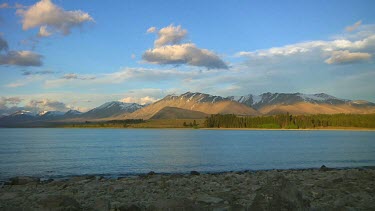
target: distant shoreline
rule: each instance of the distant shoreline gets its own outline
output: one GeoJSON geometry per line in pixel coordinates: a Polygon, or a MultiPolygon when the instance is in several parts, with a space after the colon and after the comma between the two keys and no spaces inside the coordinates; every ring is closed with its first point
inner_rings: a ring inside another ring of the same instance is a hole
{"type": "Polygon", "coordinates": [[[153,130],[157,129],[164,130],[162,129],[184,130],[231,130],[235,131],[237,130],[258,131],[362,131],[375,132],[375,128],[357,128],[353,127],[343,128],[312,128],[298,129],[276,128],[205,128],[194,128],[172,127],[76,127],[66,126],[62,126],[60,127],[0,127],[0,129],[36,129],[41,128],[52,129],[56,128],[65,129],[126,129],[149,129],[153,130]]]}
{"type": "Polygon", "coordinates": [[[208,130],[242,130],[267,131],[372,131],[370,132],[375,131],[375,128],[315,128],[297,129],[287,129],[279,128],[281,129],[255,128],[201,128],[199,129],[208,130]]]}

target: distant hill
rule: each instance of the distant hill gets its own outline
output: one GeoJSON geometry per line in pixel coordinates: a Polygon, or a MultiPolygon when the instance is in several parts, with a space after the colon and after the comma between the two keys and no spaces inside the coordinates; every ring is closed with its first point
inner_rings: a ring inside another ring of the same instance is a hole
{"type": "Polygon", "coordinates": [[[136,103],[125,103],[117,101],[111,101],[113,102],[108,102],[85,113],[79,116],[79,118],[84,119],[95,119],[108,118],[131,113],[143,107],[143,106],[136,103]]]}
{"type": "Polygon", "coordinates": [[[0,126],[16,125],[21,122],[24,123],[29,123],[37,120],[38,118],[37,114],[33,113],[29,111],[21,110],[22,111],[18,111],[10,115],[1,117],[0,120],[0,126]]]}
{"type": "Polygon", "coordinates": [[[243,116],[254,116],[284,114],[288,112],[291,114],[334,114],[342,113],[349,114],[366,114],[375,113],[375,104],[364,100],[352,100],[342,99],[323,93],[313,94],[291,93],[266,93],[259,95],[254,95],[250,94],[242,96],[233,96],[225,97],[199,93],[187,92],[181,95],[169,95],[154,103],[147,105],[140,105],[136,103],[125,103],[117,101],[108,102],[87,112],[83,113],[75,110],[70,110],[66,112],[58,111],[45,111],[37,113],[20,108],[12,107],[11,111],[17,110],[9,115],[4,112],[0,118],[0,126],[26,126],[47,125],[55,123],[93,121],[106,120],[137,119],[200,119],[212,114],[233,114],[243,116]]]}
{"type": "Polygon", "coordinates": [[[202,112],[189,110],[173,107],[165,107],[163,108],[150,118],[151,119],[202,119],[208,116],[209,115],[202,112]]]}
{"type": "Polygon", "coordinates": [[[63,118],[64,118],[66,119],[79,117],[82,113],[82,112],[75,110],[70,110],[66,112],[63,116],[63,118]]]}
{"type": "Polygon", "coordinates": [[[179,108],[192,111],[196,111],[201,112],[207,114],[219,114],[217,113],[226,114],[249,115],[259,115],[259,112],[250,107],[223,97],[210,95],[202,93],[194,93],[188,92],[179,96],[171,95],[167,96],[161,100],[136,111],[130,114],[122,115],[115,118],[138,119],[149,119],[151,118],[165,107],[172,107],[179,108]]]}
{"type": "Polygon", "coordinates": [[[244,96],[229,96],[231,100],[239,102],[255,109],[264,115],[269,115],[280,114],[288,112],[292,114],[325,114],[348,113],[359,113],[357,114],[375,113],[375,104],[367,101],[360,100],[355,101],[337,98],[333,96],[324,93],[314,94],[290,93],[269,93],[269,92],[257,96],[251,94],[244,96]]]}

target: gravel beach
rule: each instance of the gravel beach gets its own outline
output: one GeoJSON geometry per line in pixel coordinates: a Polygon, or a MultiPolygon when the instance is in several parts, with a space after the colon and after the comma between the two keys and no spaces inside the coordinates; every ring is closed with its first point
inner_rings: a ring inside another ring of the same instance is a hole
{"type": "Polygon", "coordinates": [[[145,175],[132,176],[114,179],[110,179],[97,176],[88,176],[74,177],[64,180],[53,180],[41,181],[37,178],[22,177],[13,178],[0,187],[0,210],[218,210],[353,210],[375,210],[375,168],[331,169],[323,166],[319,169],[289,170],[278,170],[234,172],[217,173],[213,174],[194,172],[187,174],[159,174],[151,172],[145,175]]]}

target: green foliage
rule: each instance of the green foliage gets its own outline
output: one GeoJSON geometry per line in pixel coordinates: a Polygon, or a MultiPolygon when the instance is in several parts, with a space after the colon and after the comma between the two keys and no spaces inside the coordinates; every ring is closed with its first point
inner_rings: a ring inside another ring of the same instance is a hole
{"type": "MultiPolygon", "coordinates": [[[[115,120],[96,122],[87,121],[80,123],[71,124],[70,127],[89,128],[106,128],[104,127],[113,128],[126,128],[130,126],[132,124],[138,124],[146,122],[142,119],[128,119],[124,120],[115,120]]],[[[65,125],[65,126],[69,126],[70,125],[65,125]]]]}
{"type": "Polygon", "coordinates": [[[198,129],[199,128],[199,124],[197,124],[196,120],[193,120],[193,122],[190,122],[188,125],[185,121],[183,124],[184,127],[191,127],[195,129],[198,129]]]}
{"type": "Polygon", "coordinates": [[[271,116],[247,117],[239,117],[235,115],[231,114],[224,115],[218,114],[207,117],[204,126],[210,128],[268,128],[272,129],[276,128],[295,129],[315,128],[338,127],[352,127],[371,128],[375,128],[375,114],[334,114],[330,115],[326,114],[308,115],[298,115],[294,116],[287,113],[288,114],[283,114],[271,116]]]}
{"type": "Polygon", "coordinates": [[[114,120],[106,121],[106,123],[119,124],[137,124],[146,122],[142,119],[127,119],[125,120],[114,120]]]}
{"type": "Polygon", "coordinates": [[[280,125],[276,124],[263,124],[258,126],[260,127],[258,128],[273,129],[280,129],[281,128],[280,125]]]}

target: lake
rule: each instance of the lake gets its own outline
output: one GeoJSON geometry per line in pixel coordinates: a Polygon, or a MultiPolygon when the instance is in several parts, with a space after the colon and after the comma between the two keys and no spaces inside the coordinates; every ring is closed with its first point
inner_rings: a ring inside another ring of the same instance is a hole
{"type": "Polygon", "coordinates": [[[218,172],[223,171],[300,168],[317,168],[324,164],[329,167],[348,167],[375,166],[375,132],[357,131],[268,131],[246,130],[186,130],[164,129],[55,129],[48,128],[21,129],[0,129],[0,179],[23,175],[42,177],[61,177],[75,175],[91,174],[115,176],[130,174],[145,173],[152,171],[163,173],[189,172],[193,170],[204,172],[218,172]]]}

